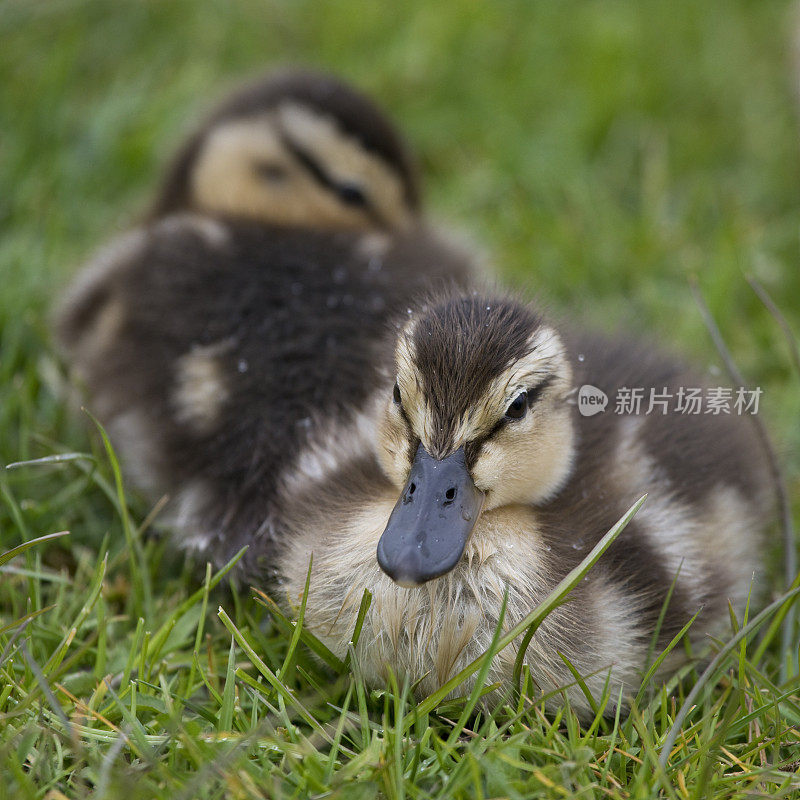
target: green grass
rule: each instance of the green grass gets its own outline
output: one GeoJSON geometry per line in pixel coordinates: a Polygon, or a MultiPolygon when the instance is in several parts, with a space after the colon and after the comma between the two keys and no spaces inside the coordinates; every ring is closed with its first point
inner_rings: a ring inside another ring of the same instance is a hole
{"type": "MultiPolygon", "coordinates": [[[[151,530],[152,509],[117,485],[118,467],[91,422],[66,402],[64,373],[48,334],[48,311],[64,283],[93,248],[136,221],[171,150],[206,106],[236,80],[274,63],[299,62],[328,66],[376,95],[400,122],[419,155],[432,216],[472,235],[491,255],[504,277],[538,294],[557,313],[577,314],[608,328],[627,325],[717,370],[718,361],[688,287],[694,276],[745,376],[764,388],[762,413],[784,462],[797,525],[800,521],[800,390],[781,332],[744,280],[755,275],[775,299],[795,332],[800,330],[800,152],[789,4],[774,2],[624,2],[372,4],[354,2],[28,2],[5,0],[0,12],[0,554],[35,538],[66,530],[71,534],[37,543],[0,567],[0,798],[164,798],[355,797],[800,797],[800,677],[780,678],[781,658],[772,610],[757,629],[733,619],[729,646],[700,678],[690,667],[664,688],[646,680],[630,715],[581,726],[569,707],[554,718],[544,715],[523,669],[520,690],[489,714],[478,696],[415,705],[402,684],[377,691],[364,687],[357,664],[312,656],[321,646],[274,610],[266,598],[185,561],[151,530]],[[63,458],[8,470],[6,464],[55,455],[63,458]],[[662,748],[675,737],[664,769],[662,748]]],[[[749,620],[783,592],[778,531],[769,554],[774,576],[765,602],[754,603],[749,620]]],[[[600,712],[609,697],[593,698],[600,712]]]]}

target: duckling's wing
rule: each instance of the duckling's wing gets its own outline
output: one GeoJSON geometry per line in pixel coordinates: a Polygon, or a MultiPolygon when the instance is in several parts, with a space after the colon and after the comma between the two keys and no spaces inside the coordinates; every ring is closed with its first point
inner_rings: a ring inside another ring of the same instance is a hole
{"type": "Polygon", "coordinates": [[[645,632],[653,630],[673,581],[679,575],[661,630],[663,643],[702,607],[703,616],[696,630],[717,630],[726,623],[729,598],[740,609],[748,595],[753,574],[759,568],[760,536],[771,510],[767,463],[751,419],[736,414],[684,413],[675,408],[680,389],[709,389],[709,380],[639,340],[580,334],[568,337],[577,387],[590,386],[603,391],[609,400],[604,411],[589,415],[575,414],[578,444],[573,475],[560,493],[541,513],[553,547],[563,549],[562,562],[573,565],[643,493],[649,494],[645,504],[598,566],[609,590],[632,609],[632,620],[645,632]],[[633,390],[641,391],[642,401],[637,412],[618,403],[620,395],[633,390]],[[667,414],[660,405],[650,406],[650,393],[669,399],[667,414]]]}

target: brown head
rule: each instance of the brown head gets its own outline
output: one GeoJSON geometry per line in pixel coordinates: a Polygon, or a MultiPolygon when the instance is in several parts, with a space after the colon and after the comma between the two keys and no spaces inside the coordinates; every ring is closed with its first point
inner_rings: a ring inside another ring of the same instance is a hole
{"type": "Polygon", "coordinates": [[[153,217],[189,210],[240,216],[273,224],[306,225],[336,229],[381,228],[403,228],[408,226],[419,210],[419,189],[409,152],[393,126],[366,96],[336,79],[322,73],[286,71],[249,85],[228,98],[206,121],[177,154],[151,212],[153,217]]]}
{"type": "Polygon", "coordinates": [[[556,331],[528,306],[509,299],[474,295],[451,298],[432,304],[409,320],[399,337],[396,349],[397,380],[386,406],[380,429],[380,457],[384,470],[402,493],[377,550],[380,565],[393,579],[404,585],[416,585],[448,572],[458,562],[480,511],[507,505],[540,503],[554,494],[565,482],[571,470],[575,436],[567,396],[572,386],[572,373],[565,349],[556,331]]]}

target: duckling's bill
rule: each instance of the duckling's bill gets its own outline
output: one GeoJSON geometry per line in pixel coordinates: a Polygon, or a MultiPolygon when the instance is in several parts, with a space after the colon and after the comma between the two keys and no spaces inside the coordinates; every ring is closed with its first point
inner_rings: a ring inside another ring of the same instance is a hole
{"type": "Polygon", "coordinates": [[[382,570],[401,586],[414,587],[445,574],[454,568],[460,559],[483,506],[485,494],[476,487],[468,470],[463,446],[442,460],[434,459],[421,443],[417,450],[408,479],[394,508],[377,547],[378,562],[382,570]]]}

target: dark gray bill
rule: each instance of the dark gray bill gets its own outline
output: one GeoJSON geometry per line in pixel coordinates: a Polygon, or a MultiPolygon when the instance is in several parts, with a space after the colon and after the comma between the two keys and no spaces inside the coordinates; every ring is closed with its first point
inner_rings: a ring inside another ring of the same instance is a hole
{"type": "Polygon", "coordinates": [[[415,586],[442,575],[453,569],[462,556],[468,539],[482,508],[484,493],[476,488],[467,468],[463,446],[443,460],[434,459],[420,443],[415,457],[408,480],[393,510],[376,549],[380,568],[401,586],[415,586]]]}

